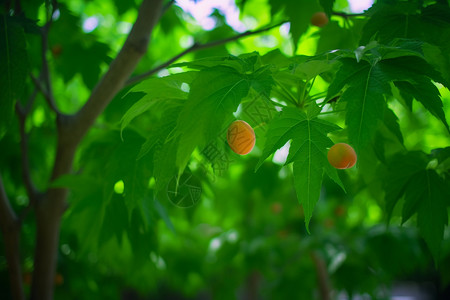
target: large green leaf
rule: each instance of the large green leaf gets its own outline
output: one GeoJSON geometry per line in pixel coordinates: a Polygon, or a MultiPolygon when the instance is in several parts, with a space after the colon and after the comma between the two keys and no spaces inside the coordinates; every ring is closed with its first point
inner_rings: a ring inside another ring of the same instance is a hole
{"type": "Polygon", "coordinates": [[[449,128],[445,116],[439,91],[432,81],[446,83],[445,79],[424,60],[413,51],[408,49],[399,49],[377,45],[366,53],[362,53],[358,59],[348,58],[341,58],[342,65],[330,86],[328,91],[327,100],[331,99],[342,92],[340,101],[347,102],[347,108],[346,123],[348,127],[350,142],[358,149],[364,148],[371,141],[378,126],[378,122],[384,119],[383,115],[386,108],[385,96],[392,94],[391,81],[399,90],[404,99],[414,98],[418,101],[435,116],[441,120],[448,130],[449,128]],[[384,56],[389,57],[383,60],[384,56]]]}
{"type": "Polygon", "coordinates": [[[324,172],[343,188],[343,185],[340,180],[335,169],[328,163],[327,156],[328,148],[334,144],[327,136],[328,133],[340,129],[337,125],[331,123],[317,118],[318,108],[312,108],[306,113],[294,108],[286,107],[279,116],[274,119],[270,123],[266,141],[263,152],[257,167],[261,166],[266,158],[289,141],[292,141],[290,147],[286,163],[293,162],[294,178],[297,195],[299,201],[303,206],[305,214],[305,222],[307,230],[309,231],[309,223],[315,206],[319,198],[322,183],[322,179],[324,172]]]}
{"type": "Polygon", "coordinates": [[[423,197],[418,205],[418,216],[417,221],[420,231],[432,253],[436,263],[438,262],[440,255],[441,244],[444,234],[444,229],[447,224],[448,226],[448,210],[450,195],[448,185],[434,170],[427,170],[420,173],[418,176],[416,185],[409,185],[406,191],[405,201],[407,201],[409,195],[413,195],[413,200],[419,192],[423,197]]]}
{"type": "Polygon", "coordinates": [[[343,65],[337,73],[336,78],[331,84],[328,91],[327,99],[330,99],[339,94],[339,91],[344,90],[340,100],[347,102],[346,124],[348,125],[348,133],[350,142],[358,150],[368,145],[372,138],[378,126],[378,122],[383,119],[383,114],[386,106],[384,94],[389,94],[391,89],[378,63],[371,64],[363,59],[358,63],[355,59],[347,58],[341,59],[343,65]]]}
{"type": "Polygon", "coordinates": [[[0,15],[0,100],[0,139],[3,137],[12,119],[14,111],[14,106],[17,99],[22,94],[27,72],[27,57],[25,36],[24,29],[17,23],[10,20],[12,19],[4,15],[0,15]]]}
{"type": "Polygon", "coordinates": [[[445,84],[445,80],[424,60],[418,57],[412,56],[404,56],[393,59],[387,59],[380,62],[383,73],[386,74],[389,79],[394,82],[396,87],[400,90],[402,94],[413,98],[420,102],[422,105],[436,117],[441,120],[448,131],[449,129],[443,109],[443,105],[438,88],[435,85],[432,80],[445,84]]]}
{"type": "Polygon", "coordinates": [[[366,43],[375,38],[379,42],[387,44],[396,38],[416,39],[436,46],[432,52],[425,53],[428,60],[439,69],[448,82],[450,79],[450,70],[444,66],[450,66],[450,9],[448,4],[444,1],[423,7],[420,6],[418,1],[394,1],[390,2],[384,1],[375,4],[370,11],[371,17],[364,28],[361,43],[366,43]]]}
{"type": "Polygon", "coordinates": [[[178,139],[178,147],[176,160],[176,164],[180,172],[184,169],[193,151],[197,146],[201,148],[205,147],[207,142],[217,137],[223,127],[226,120],[231,120],[233,112],[237,110],[238,106],[242,99],[246,97],[250,89],[253,88],[258,92],[267,94],[270,92],[271,80],[271,76],[269,70],[264,67],[250,74],[242,74],[233,68],[225,66],[217,66],[201,70],[196,78],[192,83],[188,99],[180,114],[174,134],[169,137],[169,140],[174,139],[178,139]]]}
{"type": "Polygon", "coordinates": [[[398,154],[391,158],[388,164],[388,176],[385,177],[390,179],[386,181],[384,187],[386,192],[385,196],[386,208],[388,219],[390,219],[395,206],[402,197],[405,191],[406,186],[412,177],[413,177],[422,170],[426,168],[426,156],[420,152],[409,152],[406,154],[398,154]]]}
{"type": "Polygon", "coordinates": [[[430,158],[421,152],[411,152],[395,156],[388,165],[389,171],[385,187],[387,208],[389,218],[396,203],[404,196],[404,204],[402,208],[402,223],[406,222],[412,215],[418,213],[417,224],[436,262],[439,260],[439,255],[445,227],[448,221],[448,216],[447,209],[450,205],[449,201],[450,197],[448,182],[438,175],[435,170],[427,169],[430,158]]]}
{"type": "Polygon", "coordinates": [[[182,88],[183,84],[190,84],[194,79],[198,72],[184,72],[182,73],[174,74],[160,78],[151,78],[140,83],[131,89],[130,92],[145,93],[145,95],[132,106],[130,108],[123,116],[121,122],[121,132],[135,118],[150,109],[152,114],[161,115],[166,110],[172,107],[182,105],[182,100],[186,100],[188,96],[188,92],[182,88]]]}

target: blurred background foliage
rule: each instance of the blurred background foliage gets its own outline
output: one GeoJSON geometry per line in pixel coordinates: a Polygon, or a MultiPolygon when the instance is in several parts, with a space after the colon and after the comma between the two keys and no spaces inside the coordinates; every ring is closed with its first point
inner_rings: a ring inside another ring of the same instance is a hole
{"type": "MultiPolygon", "coordinates": [[[[334,299],[392,299],[401,284],[420,290],[411,299],[448,299],[450,279],[450,231],[446,228],[439,261],[435,264],[431,254],[415,226],[415,216],[401,226],[401,211],[396,205],[389,223],[380,179],[386,171],[372,161],[375,153],[360,157],[358,168],[339,172],[347,193],[330,180],[325,178],[308,234],[305,228],[303,211],[296,198],[291,166],[283,166],[283,151],[278,152],[255,172],[255,167],[261,154],[266,126],[253,121],[258,142],[254,152],[240,158],[218,141],[228,160],[225,168],[213,168],[203,154],[195,152],[188,167],[201,187],[201,198],[195,205],[185,208],[173,205],[166,196],[155,193],[152,157],[140,155],[141,147],[153,130],[160,132],[165,128],[151,129],[160,120],[171,122],[170,117],[142,114],[120,133],[123,114],[141,97],[135,94],[125,96],[132,84],[118,94],[82,143],[74,164],[75,175],[66,176],[53,185],[71,187],[70,206],[63,220],[59,250],[55,299],[321,299],[321,289],[331,290],[334,299]],[[429,298],[417,298],[422,291],[429,298]]],[[[264,32],[211,48],[188,53],[179,62],[215,56],[236,55],[257,51],[262,56],[277,48],[285,56],[319,54],[332,49],[354,49],[371,39],[366,17],[357,15],[372,5],[371,1],[278,1],[274,0],[200,1],[179,0],[169,6],[153,33],[149,50],[135,71],[141,74],[165,62],[196,43],[207,43],[286,21],[290,22],[264,32]],[[322,28],[311,26],[308,16],[318,10],[343,13],[332,15],[329,24],[322,28]]],[[[50,51],[44,54],[49,62],[51,78],[58,107],[66,114],[78,110],[123,43],[137,15],[138,1],[115,0],[89,1],[59,1],[49,36],[50,51]]],[[[29,141],[32,175],[39,188],[45,189],[53,161],[55,138],[54,115],[39,94],[26,125],[29,141]]],[[[426,152],[449,146],[449,135],[442,123],[421,106],[414,106],[412,114],[395,101],[388,105],[398,116],[406,149],[426,152]]],[[[14,121],[0,143],[0,163],[5,187],[17,212],[23,210],[29,202],[21,180],[18,122],[14,121]]],[[[46,23],[48,2],[29,0],[20,2],[27,20],[31,20],[25,28],[29,72],[38,75],[42,66],[40,40],[35,31],[46,23]]],[[[29,287],[33,263],[34,235],[34,216],[30,215],[24,220],[21,246],[25,284],[29,287]]],[[[0,287],[2,298],[7,298],[9,291],[5,258],[0,251],[0,287]]],[[[410,36],[431,41],[446,38],[418,28],[410,36]]],[[[439,84],[445,114],[450,117],[450,92],[439,84]]],[[[310,91],[312,95],[325,92],[330,84],[319,77],[310,91]]],[[[33,92],[33,82],[27,77],[21,100],[33,92]]],[[[345,128],[343,116],[329,114],[326,119],[345,128]]],[[[401,146],[387,140],[386,152],[395,153],[401,146]]],[[[160,70],[156,76],[164,76],[182,69],[173,68],[160,70]]],[[[251,123],[248,109],[236,114],[251,123]]],[[[369,14],[375,16],[385,7],[372,9],[369,14]]],[[[439,31],[439,25],[430,23],[431,30],[439,31]]],[[[396,21],[392,20],[391,28],[396,28],[396,21]]],[[[341,132],[332,139],[339,141],[341,132]]]]}

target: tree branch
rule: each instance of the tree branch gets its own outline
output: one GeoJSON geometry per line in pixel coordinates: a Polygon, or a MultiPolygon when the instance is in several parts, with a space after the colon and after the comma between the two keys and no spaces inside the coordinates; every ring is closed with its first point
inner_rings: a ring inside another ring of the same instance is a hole
{"type": "Polygon", "coordinates": [[[179,59],[187,54],[192,52],[225,44],[230,42],[235,41],[248,36],[254,35],[271,30],[272,29],[278,27],[287,22],[288,21],[284,21],[265,28],[263,28],[253,31],[247,31],[238,35],[228,38],[220,40],[210,42],[202,44],[198,43],[194,43],[193,45],[167,61],[144,73],[131,78],[126,81],[126,86],[131,85],[148,77],[167,67],[179,59]]]}
{"type": "MultiPolygon", "coordinates": [[[[51,181],[62,175],[70,172],[78,144],[116,94],[123,87],[125,82],[129,77],[142,57],[146,53],[151,33],[160,16],[163,0],[143,0],[136,21],[123,46],[105,74],[95,87],[85,105],[74,115],[57,115],[57,121],[58,137],[56,155],[52,172],[51,181]]],[[[67,206],[68,188],[50,188],[46,193],[44,198],[35,204],[36,220],[36,241],[33,278],[31,290],[31,299],[47,300],[53,298],[53,286],[57,259],[61,218],[67,206]]]]}
{"type": "Polygon", "coordinates": [[[331,290],[329,281],[329,277],[325,262],[321,256],[316,252],[318,251],[311,251],[310,255],[314,264],[316,271],[316,275],[318,282],[319,291],[320,297],[321,300],[330,300],[331,298],[331,290]]]}
{"type": "Polygon", "coordinates": [[[162,0],[144,0],[142,4],[136,21],[124,45],[114,61],[110,65],[109,69],[94,89],[90,97],[86,103],[74,117],[71,134],[75,134],[75,138],[80,140],[92,125],[96,119],[103,111],[120,89],[122,89],[141,58],[147,51],[150,35],[154,27],[159,20],[162,10],[162,0]]]}
{"type": "Polygon", "coordinates": [[[22,283],[22,277],[20,257],[20,224],[7,196],[4,187],[1,175],[0,176],[0,227],[5,243],[5,252],[10,280],[11,291],[14,299],[25,299],[25,296],[22,283]]]}
{"type": "Polygon", "coordinates": [[[61,114],[57,107],[55,103],[51,81],[51,77],[49,69],[47,57],[48,47],[48,37],[49,31],[53,21],[53,15],[57,7],[56,1],[52,1],[52,9],[50,13],[47,10],[47,21],[45,25],[41,29],[41,56],[42,64],[41,75],[39,80],[31,74],[32,79],[37,88],[41,91],[50,107],[57,115],[61,114]],[[42,86],[41,81],[43,80],[45,86],[42,86]]]}
{"type": "Polygon", "coordinates": [[[55,103],[55,100],[52,94],[48,92],[48,89],[43,86],[39,79],[34,76],[34,75],[30,73],[30,76],[37,89],[41,92],[48,104],[51,110],[55,112],[57,115],[61,115],[62,114],[57,107],[55,103]]]}

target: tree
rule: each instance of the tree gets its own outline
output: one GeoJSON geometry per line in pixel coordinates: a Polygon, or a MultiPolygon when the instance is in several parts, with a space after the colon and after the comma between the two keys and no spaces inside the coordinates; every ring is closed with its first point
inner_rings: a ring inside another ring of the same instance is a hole
{"type": "Polygon", "coordinates": [[[132,1],[5,1],[1,11],[1,118],[0,223],[6,266],[0,266],[8,274],[11,298],[53,299],[55,285],[63,284],[72,298],[115,297],[127,287],[145,294],[177,292],[191,298],[205,290],[211,297],[231,299],[242,284],[243,297],[256,298],[262,281],[275,282],[265,289],[275,298],[296,293],[310,299],[317,285],[321,299],[330,299],[331,292],[366,293],[379,298],[380,285],[420,272],[437,276],[438,289],[448,286],[449,272],[440,266],[450,261],[449,241],[444,239],[450,202],[448,125],[450,65],[450,4],[446,1],[378,1],[364,13],[350,14],[347,1],[237,1],[242,20],[254,20],[245,30],[230,26],[222,10],[211,13],[214,29],[203,30],[175,1],[144,0],[139,5],[132,1]],[[252,153],[242,157],[230,151],[226,141],[226,130],[235,119],[243,119],[255,129],[256,146],[252,153]],[[341,141],[354,146],[358,159],[356,169],[336,170],[327,160],[328,148],[341,141]],[[299,291],[293,267],[306,271],[305,289],[299,291]],[[310,18],[318,12],[324,12],[329,21],[317,23],[310,18]],[[377,278],[354,275],[366,271],[368,264],[377,278]],[[237,275],[225,283],[218,279],[229,271],[237,275]],[[286,158],[280,165],[276,157],[284,151],[286,158]],[[390,246],[391,261],[386,256],[386,246],[390,246]],[[307,252],[308,260],[296,257],[307,252]]]}

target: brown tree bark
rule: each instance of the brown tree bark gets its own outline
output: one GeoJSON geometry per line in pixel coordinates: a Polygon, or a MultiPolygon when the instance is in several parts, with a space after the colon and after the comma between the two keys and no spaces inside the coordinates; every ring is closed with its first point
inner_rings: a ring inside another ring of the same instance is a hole
{"type": "MultiPolygon", "coordinates": [[[[58,140],[56,155],[51,180],[58,178],[62,175],[70,173],[74,156],[80,142],[99,116],[128,79],[142,57],[146,53],[151,33],[160,16],[162,8],[162,0],[144,0],[141,5],[137,19],[130,33],[121,50],[93,91],[90,97],[82,109],[76,115],[65,115],[59,114],[57,118],[58,140]]],[[[34,263],[34,271],[31,292],[31,299],[47,300],[53,298],[53,289],[58,249],[61,218],[67,206],[68,189],[52,188],[47,191],[42,199],[35,204],[36,220],[36,243],[34,263]]]]}
{"type": "Polygon", "coordinates": [[[6,194],[1,176],[0,177],[0,227],[4,241],[6,246],[5,253],[8,264],[8,271],[10,279],[11,292],[14,299],[25,299],[23,287],[20,257],[20,223],[10,204],[9,200],[6,194]]]}

